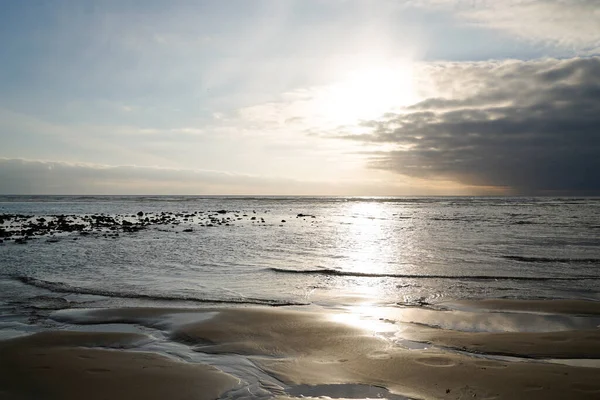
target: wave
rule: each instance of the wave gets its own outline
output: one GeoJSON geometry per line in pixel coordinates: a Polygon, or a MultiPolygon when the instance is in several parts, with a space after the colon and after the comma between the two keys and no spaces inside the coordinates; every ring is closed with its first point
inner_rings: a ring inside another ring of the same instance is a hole
{"type": "Polygon", "coordinates": [[[573,281],[590,279],[593,280],[600,280],[599,276],[582,276],[560,277],[543,277],[521,276],[505,276],[483,275],[425,275],[403,274],[370,273],[364,272],[344,271],[333,269],[320,269],[298,270],[273,267],[267,269],[276,273],[314,275],[354,277],[392,278],[421,279],[442,279],[475,281],[488,280],[495,281],[502,280],[525,281],[573,281]]]}
{"type": "Polygon", "coordinates": [[[15,276],[14,279],[22,283],[60,293],[70,293],[122,298],[143,299],[162,301],[181,301],[212,304],[244,304],[263,305],[276,307],[287,306],[295,306],[308,305],[308,303],[271,299],[251,298],[242,297],[238,298],[216,299],[179,295],[169,295],[143,294],[130,292],[114,291],[103,289],[75,287],[61,282],[53,282],[26,276],[15,276]]]}
{"type": "Polygon", "coordinates": [[[540,257],[518,256],[513,256],[507,255],[502,257],[506,259],[517,261],[533,263],[596,263],[600,263],[600,258],[580,258],[546,257],[540,257]]]}

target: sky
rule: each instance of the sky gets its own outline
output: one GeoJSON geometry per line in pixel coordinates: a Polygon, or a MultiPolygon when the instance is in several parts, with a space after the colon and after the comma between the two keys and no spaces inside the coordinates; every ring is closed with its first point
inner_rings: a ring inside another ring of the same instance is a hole
{"type": "Polygon", "coordinates": [[[99,1],[31,0],[0,2],[0,194],[120,194],[400,196],[407,195],[600,195],[600,7],[597,0],[233,0],[222,1],[112,0],[99,1]]]}

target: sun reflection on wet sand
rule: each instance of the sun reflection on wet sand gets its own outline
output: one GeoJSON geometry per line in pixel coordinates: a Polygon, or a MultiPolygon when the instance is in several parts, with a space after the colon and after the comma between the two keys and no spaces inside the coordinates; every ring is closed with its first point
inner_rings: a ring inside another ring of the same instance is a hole
{"type": "Polygon", "coordinates": [[[333,321],[353,326],[374,334],[387,334],[397,332],[399,327],[390,319],[385,318],[385,314],[381,312],[379,306],[366,303],[361,305],[346,307],[345,312],[332,314],[329,318],[333,321]]]}

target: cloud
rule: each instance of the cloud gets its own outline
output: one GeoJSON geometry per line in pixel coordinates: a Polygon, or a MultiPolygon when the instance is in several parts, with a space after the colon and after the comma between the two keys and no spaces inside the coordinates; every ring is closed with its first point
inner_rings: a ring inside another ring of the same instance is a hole
{"type": "MultiPolygon", "coordinates": [[[[125,165],[120,166],[2,158],[0,156],[0,194],[74,194],[91,195],[114,194],[225,195],[383,195],[412,193],[410,186],[384,184],[379,180],[363,180],[359,179],[331,181],[321,180],[298,180],[273,176],[265,176],[196,169],[174,169],[154,167],[125,165]]],[[[420,193],[441,194],[456,192],[457,185],[431,187],[422,182],[420,193]]],[[[469,187],[458,187],[466,193],[472,193],[469,187]]]]}
{"type": "Polygon", "coordinates": [[[117,166],[94,164],[4,158],[0,157],[0,195],[15,194],[101,195],[106,194],[127,195],[134,194],[169,195],[296,195],[325,196],[330,195],[353,196],[433,195],[461,194],[465,195],[484,194],[503,194],[493,187],[483,188],[457,184],[453,182],[439,180],[433,183],[416,178],[399,181],[394,174],[383,171],[373,171],[375,175],[365,179],[357,176],[351,179],[323,180],[301,180],[275,176],[266,176],[197,169],[173,169],[156,167],[125,165],[117,166]]]}
{"type": "Polygon", "coordinates": [[[510,188],[519,193],[600,193],[600,57],[561,60],[489,62],[461,64],[440,64],[428,66],[433,80],[442,96],[429,98],[398,113],[389,113],[379,120],[365,121],[362,125],[371,131],[366,134],[343,135],[339,137],[370,145],[377,144],[394,145],[393,150],[371,152],[371,167],[420,178],[445,178],[472,185],[487,185],[510,188]]]}
{"type": "Polygon", "coordinates": [[[208,170],[181,169],[135,166],[118,166],[0,158],[0,191],[4,194],[127,194],[135,193],[146,194],[168,194],[172,193],[187,194],[250,193],[267,192],[271,189],[281,187],[285,189],[298,184],[292,180],[288,180],[208,170]]]}
{"type": "Polygon", "coordinates": [[[449,10],[462,19],[474,24],[506,32],[524,39],[572,49],[579,53],[596,54],[600,51],[600,11],[597,0],[504,0],[500,1],[484,0],[418,0],[411,3],[421,6],[439,8],[449,10]]]}

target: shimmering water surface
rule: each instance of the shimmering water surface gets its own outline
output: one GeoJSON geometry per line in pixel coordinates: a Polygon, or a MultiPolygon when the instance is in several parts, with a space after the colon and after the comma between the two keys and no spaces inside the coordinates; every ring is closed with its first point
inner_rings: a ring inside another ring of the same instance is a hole
{"type": "Polygon", "coordinates": [[[335,307],[365,302],[376,304],[424,304],[449,299],[482,298],[574,298],[600,300],[600,198],[332,198],[164,197],[6,197],[0,197],[0,214],[19,214],[40,217],[64,214],[82,216],[96,214],[135,216],[140,211],[151,216],[164,212],[181,213],[201,212],[228,222],[209,226],[199,218],[190,218],[178,224],[151,225],[137,232],[121,233],[115,237],[96,232],[86,235],[75,232],[58,235],[52,240],[42,236],[17,245],[12,238],[0,245],[0,299],[3,307],[59,307],[61,301],[96,305],[199,304],[311,304],[326,307],[335,307]]]}

